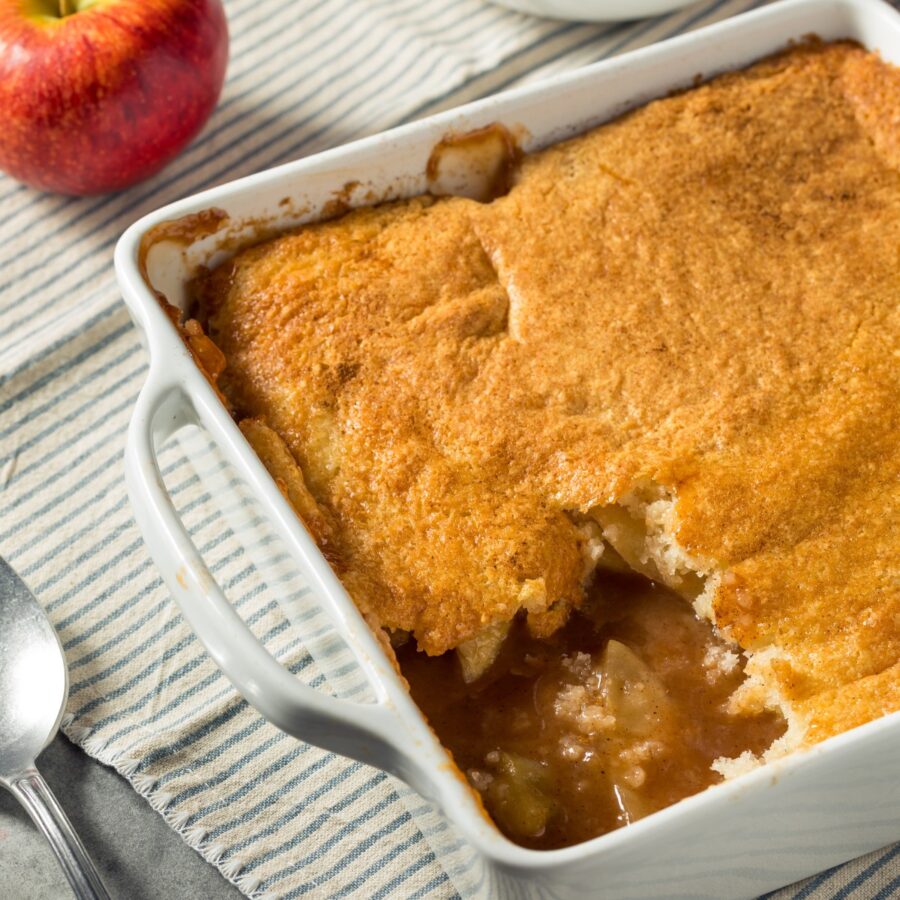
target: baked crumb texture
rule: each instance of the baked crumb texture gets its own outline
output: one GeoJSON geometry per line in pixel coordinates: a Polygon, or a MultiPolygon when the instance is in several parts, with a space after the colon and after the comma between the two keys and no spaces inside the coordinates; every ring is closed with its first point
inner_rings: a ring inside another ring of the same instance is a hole
{"type": "MultiPolygon", "coordinates": [[[[535,634],[550,634],[580,602],[593,566],[626,564],[675,588],[749,656],[747,682],[733,698],[735,712],[770,706],[783,710],[791,727],[770,755],[811,743],[900,707],[900,521],[900,303],[900,72],[853,44],[808,45],[639,109],[585,135],[524,158],[510,193],[490,203],[423,197],[362,210],[259,244],[198,280],[198,316],[228,362],[218,382],[250,439],[369,620],[435,654],[461,646],[475,672],[520,611],[535,634]]],[[[727,775],[757,761],[740,759],[716,764],[727,775]]],[[[724,657],[708,660],[711,668],[735,664],[724,657]]]]}

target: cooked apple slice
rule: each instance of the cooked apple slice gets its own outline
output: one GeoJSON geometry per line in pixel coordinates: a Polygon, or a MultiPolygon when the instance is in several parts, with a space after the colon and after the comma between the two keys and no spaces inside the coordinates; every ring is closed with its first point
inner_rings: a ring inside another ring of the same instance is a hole
{"type": "Polygon", "coordinates": [[[606,543],[596,565],[597,570],[619,574],[633,574],[636,572],[615,549],[608,543],[606,543]]]}
{"type": "Polygon", "coordinates": [[[507,832],[522,837],[539,837],[544,831],[554,810],[554,803],[550,796],[551,786],[549,773],[540,763],[516,754],[501,751],[488,756],[494,758],[493,763],[495,774],[487,788],[487,798],[492,814],[507,832]]]}
{"type": "Polygon", "coordinates": [[[456,647],[458,657],[461,665],[463,677],[466,683],[474,682],[486,672],[497,658],[503,643],[507,636],[510,628],[510,622],[498,622],[487,627],[474,637],[456,647]]]}
{"type": "Polygon", "coordinates": [[[624,824],[631,824],[657,810],[641,793],[620,783],[613,779],[612,784],[612,790],[615,803],[619,810],[619,816],[624,824]]]}
{"type": "Polygon", "coordinates": [[[637,737],[650,737],[658,730],[663,721],[671,715],[670,704],[664,685],[646,664],[627,645],[615,640],[610,640],[605,648],[601,662],[602,680],[607,710],[616,719],[616,729],[637,737]]]}

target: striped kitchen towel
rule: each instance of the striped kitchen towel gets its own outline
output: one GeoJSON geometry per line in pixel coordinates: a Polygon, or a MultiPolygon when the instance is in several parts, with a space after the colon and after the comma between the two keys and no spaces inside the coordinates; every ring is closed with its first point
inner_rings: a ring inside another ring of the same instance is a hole
{"type": "MultiPolygon", "coordinates": [[[[251,897],[453,897],[469,891],[465,852],[428,806],[385,774],[292,740],[267,724],[235,694],[185,625],[156,573],[133,522],[123,483],[122,451],[127,420],[146,370],[146,358],[119,298],[110,261],[114,243],[124,228],[142,214],[179,196],[496,91],[693,29],[758,5],[752,0],[705,1],[663,18],[613,27],[537,20],[475,0],[226,0],[233,50],[221,103],[201,136],[175,162],[151,180],[115,196],[76,199],[40,194],[0,177],[0,553],[16,567],[52,617],[67,653],[72,691],[63,729],[90,754],[115,767],[208,860],[251,897]]],[[[309,600],[308,592],[254,506],[253,498],[198,431],[169,442],[162,454],[165,480],[208,563],[247,622],[281,663],[321,689],[354,695],[364,688],[309,600]]],[[[776,894],[786,898],[889,897],[900,893],[900,849],[885,850],[776,894]]]]}

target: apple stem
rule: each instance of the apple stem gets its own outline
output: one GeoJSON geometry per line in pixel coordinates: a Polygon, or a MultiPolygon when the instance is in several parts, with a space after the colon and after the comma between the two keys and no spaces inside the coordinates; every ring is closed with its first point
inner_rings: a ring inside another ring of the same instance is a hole
{"type": "Polygon", "coordinates": [[[58,0],[59,4],[59,11],[61,19],[75,12],[75,0],[58,0]]]}

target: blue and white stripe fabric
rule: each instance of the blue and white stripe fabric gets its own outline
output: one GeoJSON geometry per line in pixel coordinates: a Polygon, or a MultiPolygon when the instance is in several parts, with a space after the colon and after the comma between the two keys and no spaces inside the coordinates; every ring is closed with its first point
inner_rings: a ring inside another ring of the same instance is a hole
{"type": "MultiPolygon", "coordinates": [[[[416,797],[379,771],[319,751],[280,734],[239,699],[180,617],[146,552],[125,496],[122,457],[125,428],[148,363],[118,295],[110,259],[114,243],[125,227],[145,212],[188,193],[478,97],[693,29],[760,4],[751,0],[703,2],[662,18],[613,27],[542,21],[473,0],[226,0],[233,52],[221,103],[203,133],[172,165],[151,180],[116,196],[76,199],[40,194],[0,177],[0,553],[16,567],[50,614],[66,648],[72,689],[64,731],[89,753],[119,770],[190,844],[252,898],[450,898],[465,890],[466,861],[442,822],[416,797]]],[[[180,435],[161,454],[167,484],[212,570],[245,619],[282,664],[323,689],[354,695],[364,690],[340,646],[335,643],[246,490],[199,432],[180,435]]],[[[886,898],[900,895],[900,850],[894,847],[777,893],[782,898],[886,898]]]]}

